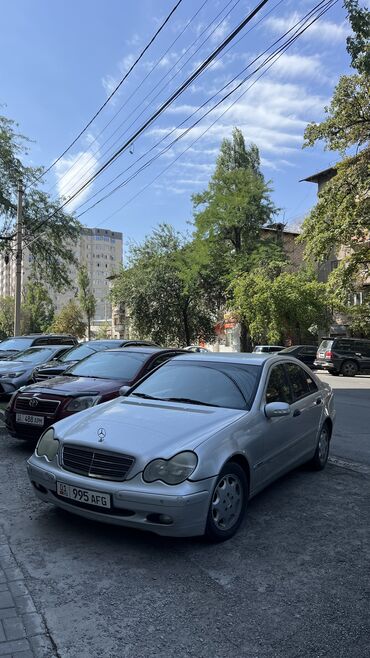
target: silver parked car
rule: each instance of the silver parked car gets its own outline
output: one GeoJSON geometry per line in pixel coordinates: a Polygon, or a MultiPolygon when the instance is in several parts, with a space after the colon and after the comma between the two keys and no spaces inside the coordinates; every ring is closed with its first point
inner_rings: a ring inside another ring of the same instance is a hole
{"type": "Polygon", "coordinates": [[[315,469],[323,469],[327,461],[335,413],[332,389],[320,380],[304,365],[292,357],[263,354],[218,354],[181,355],[160,367],[116,400],[89,409],[57,423],[42,435],[28,463],[28,474],[36,494],[42,500],[89,519],[149,530],[162,535],[181,536],[205,535],[214,542],[230,538],[240,526],[249,499],[278,477],[302,463],[310,462],[315,469]]]}

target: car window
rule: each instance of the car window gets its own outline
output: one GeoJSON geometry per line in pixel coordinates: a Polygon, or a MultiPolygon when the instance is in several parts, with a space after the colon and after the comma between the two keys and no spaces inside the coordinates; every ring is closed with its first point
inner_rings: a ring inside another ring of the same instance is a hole
{"type": "Polygon", "coordinates": [[[34,339],[33,345],[38,346],[50,344],[50,339],[48,338],[43,337],[43,338],[34,339]]]}
{"type": "Polygon", "coordinates": [[[356,341],[354,348],[355,352],[367,357],[370,356],[370,340],[369,342],[363,341],[358,341],[357,343],[356,341]]]}
{"type": "Polygon", "coordinates": [[[266,403],[275,402],[285,402],[291,405],[292,401],[292,396],[290,387],[284,366],[282,365],[278,365],[273,367],[269,375],[265,398],[266,403]]]}
{"type": "Polygon", "coordinates": [[[303,352],[304,354],[315,355],[316,355],[317,351],[317,347],[315,346],[306,346],[305,348],[304,346],[303,352]]]}
{"type": "Polygon", "coordinates": [[[317,385],[311,376],[306,373],[305,374],[310,394],[311,393],[318,391],[318,387],[317,385]]]}
{"type": "Polygon", "coordinates": [[[37,364],[42,363],[52,358],[56,351],[55,349],[50,348],[40,348],[41,349],[35,348],[31,348],[18,353],[10,360],[15,361],[20,361],[29,363],[33,364],[37,364]]]}
{"type": "Polygon", "coordinates": [[[20,337],[18,338],[14,338],[6,339],[0,343],[0,351],[15,350],[24,350],[32,345],[34,338],[24,338],[20,337]]]}
{"type": "Polygon", "coordinates": [[[131,380],[139,371],[148,358],[148,353],[135,353],[125,350],[112,352],[104,350],[95,353],[75,365],[68,368],[67,373],[75,376],[103,378],[108,379],[131,380]]]}
{"type": "Polygon", "coordinates": [[[96,351],[86,345],[80,345],[69,351],[59,359],[64,363],[67,363],[71,361],[78,361],[82,359],[95,353],[96,351]]]}
{"type": "Polygon", "coordinates": [[[150,363],[149,370],[153,370],[160,365],[164,363],[174,356],[176,355],[174,354],[172,355],[167,353],[167,354],[159,356],[150,363]]]}
{"type": "Polygon", "coordinates": [[[336,351],[344,353],[353,353],[355,350],[355,341],[352,341],[343,339],[339,339],[334,342],[332,348],[335,352],[336,351]]]}
{"type": "Polygon", "coordinates": [[[162,367],[154,372],[133,391],[132,395],[142,394],[165,400],[171,398],[188,399],[195,400],[204,404],[239,409],[249,409],[253,401],[261,370],[260,366],[246,364],[240,365],[193,362],[189,364],[174,360],[170,360],[162,367]]]}
{"type": "Polygon", "coordinates": [[[333,340],[329,340],[329,339],[327,340],[323,340],[320,345],[318,349],[318,351],[330,351],[333,345],[333,340]]]}
{"type": "Polygon", "coordinates": [[[298,400],[310,394],[310,391],[308,381],[308,374],[299,366],[291,363],[287,363],[286,366],[290,381],[293,393],[294,399],[298,400]]]}

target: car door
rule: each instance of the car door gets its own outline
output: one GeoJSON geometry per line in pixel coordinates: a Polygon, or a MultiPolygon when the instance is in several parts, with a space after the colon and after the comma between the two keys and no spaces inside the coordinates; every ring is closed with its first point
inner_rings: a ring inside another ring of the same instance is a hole
{"type": "MultiPolygon", "coordinates": [[[[288,416],[277,417],[268,419],[265,415],[263,438],[264,446],[263,461],[257,466],[260,471],[258,480],[260,485],[265,486],[285,471],[289,462],[289,453],[296,436],[296,418],[291,414],[288,416]]],[[[262,400],[262,414],[265,404],[272,402],[284,402],[290,404],[293,402],[292,393],[284,364],[277,364],[272,366],[268,374],[265,388],[262,400]]]]}
{"type": "Polygon", "coordinates": [[[359,366],[361,371],[365,371],[370,370],[370,341],[359,341],[355,343],[355,351],[357,359],[357,362],[359,366]]]}
{"type": "Polygon", "coordinates": [[[291,406],[292,410],[292,417],[294,421],[294,437],[289,449],[289,458],[291,463],[303,461],[304,457],[312,453],[315,448],[323,410],[323,397],[317,385],[314,380],[306,370],[297,364],[287,362],[285,365],[289,380],[293,398],[291,406]]]}

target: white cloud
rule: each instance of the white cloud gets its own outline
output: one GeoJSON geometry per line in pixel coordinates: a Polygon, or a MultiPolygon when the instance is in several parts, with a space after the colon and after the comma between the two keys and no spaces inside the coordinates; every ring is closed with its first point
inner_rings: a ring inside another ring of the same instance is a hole
{"type": "MultiPolygon", "coordinates": [[[[302,36],[302,38],[316,38],[333,43],[338,42],[342,42],[348,34],[348,27],[345,22],[340,24],[327,20],[320,19],[311,25],[302,36]]],[[[283,17],[275,17],[271,16],[264,22],[264,26],[268,26],[273,32],[283,33],[293,27],[300,18],[299,13],[295,12],[293,14],[283,17]]]]}
{"type": "Polygon", "coordinates": [[[116,87],[118,83],[117,79],[110,75],[107,75],[102,78],[102,84],[107,96],[108,97],[109,97],[116,87]]]}
{"type": "MultiPolygon", "coordinates": [[[[67,199],[85,183],[93,174],[96,171],[98,163],[98,152],[94,153],[90,151],[82,151],[73,155],[62,158],[55,166],[55,171],[57,183],[58,194],[60,198],[67,199]]],[[[67,207],[67,211],[72,211],[85,200],[90,191],[91,186],[87,186],[80,194],[75,197],[67,207]]]]}
{"type": "Polygon", "coordinates": [[[136,57],[134,54],[130,53],[131,54],[128,54],[124,57],[122,59],[119,63],[118,67],[121,73],[124,74],[130,69],[136,59],[136,57]]]}
{"type": "Polygon", "coordinates": [[[315,55],[308,56],[304,56],[297,54],[292,54],[284,53],[275,61],[273,70],[274,76],[286,78],[303,77],[313,77],[317,80],[318,78],[323,76],[323,68],[319,56],[315,55]]]}
{"type": "Polygon", "coordinates": [[[211,36],[211,40],[214,42],[219,42],[225,37],[229,30],[229,23],[227,19],[224,19],[220,24],[215,30],[211,36]]]}

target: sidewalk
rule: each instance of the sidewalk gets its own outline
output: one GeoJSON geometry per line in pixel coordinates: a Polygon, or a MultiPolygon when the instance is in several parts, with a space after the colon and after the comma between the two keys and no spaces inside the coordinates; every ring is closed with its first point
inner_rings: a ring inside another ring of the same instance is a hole
{"type": "Polygon", "coordinates": [[[57,658],[57,654],[52,645],[42,618],[37,612],[32,598],[25,583],[24,577],[12,553],[3,530],[0,527],[0,658],[57,658]]]}

